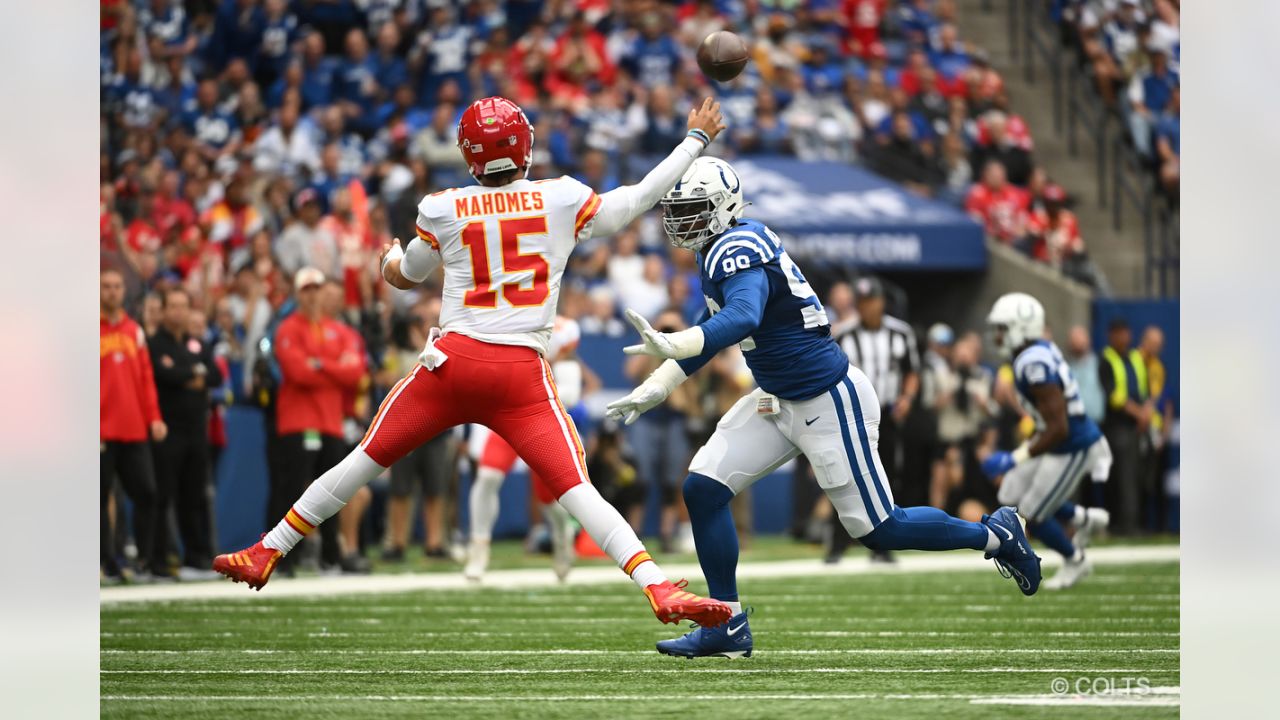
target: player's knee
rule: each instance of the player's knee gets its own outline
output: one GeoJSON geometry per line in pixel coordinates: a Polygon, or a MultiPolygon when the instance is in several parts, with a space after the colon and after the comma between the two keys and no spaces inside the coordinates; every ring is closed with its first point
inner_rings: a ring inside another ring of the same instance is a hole
{"type": "Polygon", "coordinates": [[[693,513],[708,511],[727,505],[733,497],[733,492],[724,484],[705,475],[697,473],[690,473],[685,480],[683,488],[683,495],[688,509],[693,513]]]}
{"type": "Polygon", "coordinates": [[[873,529],[865,529],[861,535],[855,534],[851,528],[850,534],[866,547],[874,551],[886,551],[904,548],[906,525],[899,516],[899,508],[895,507],[893,513],[873,529]]]}

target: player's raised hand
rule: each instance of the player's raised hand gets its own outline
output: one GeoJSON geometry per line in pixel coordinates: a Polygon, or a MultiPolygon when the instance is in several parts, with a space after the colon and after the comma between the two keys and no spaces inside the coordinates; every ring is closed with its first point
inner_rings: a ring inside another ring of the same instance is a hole
{"type": "Polygon", "coordinates": [[[659,383],[647,381],[635,388],[627,396],[606,405],[606,416],[621,421],[626,425],[632,425],[641,414],[663,402],[670,392],[659,383]]]}
{"type": "Polygon", "coordinates": [[[719,133],[726,128],[720,109],[720,104],[711,97],[706,97],[700,107],[691,108],[688,118],[688,130],[699,130],[707,134],[708,138],[713,141],[719,133]]]}
{"type": "Polygon", "coordinates": [[[692,357],[702,352],[705,340],[702,329],[696,326],[682,331],[667,333],[656,331],[643,316],[631,309],[626,309],[625,316],[641,336],[642,344],[624,347],[624,353],[631,355],[646,355],[677,360],[692,357]]]}
{"type": "Polygon", "coordinates": [[[624,347],[624,353],[630,355],[649,355],[664,358],[674,358],[675,349],[666,333],[656,331],[645,318],[632,309],[627,309],[624,316],[635,328],[640,335],[643,344],[624,347]]]}

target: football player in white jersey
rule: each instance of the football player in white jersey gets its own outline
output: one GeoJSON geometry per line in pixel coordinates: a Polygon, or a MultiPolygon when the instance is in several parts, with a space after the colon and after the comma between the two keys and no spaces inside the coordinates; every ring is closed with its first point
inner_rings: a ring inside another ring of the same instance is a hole
{"type": "Polygon", "coordinates": [[[599,195],[569,176],[532,182],[526,178],[532,159],[533,129],[522,109],[503,97],[478,99],[461,115],[457,144],[478,184],[426,196],[418,206],[417,236],[403,249],[398,242],[384,250],[381,272],[388,283],[406,290],[426,280],[439,266],[444,268],[441,328],[433,328],[418,364],[387,396],[360,445],[340,463],[315,481],[274,529],[251,547],[215,558],[214,569],[258,589],[265,585],[277,561],[320,523],[337,513],[358,490],[418,445],[457,424],[483,424],[507,440],[564,507],[637,584],[662,622],[686,620],[717,627],[729,617],[728,605],[689,593],[666,578],[622,516],[589,484],[581,441],[561,402],[546,359],[563,270],[579,240],[614,234],[657,203],[724,127],[718,104],[708,98],[688,115],[688,135],[673,152],[637,184],[599,195]]]}
{"type": "MultiPolygon", "coordinates": [[[[500,506],[499,493],[504,479],[514,466],[518,458],[515,450],[499,435],[490,431],[484,439],[483,446],[477,457],[477,471],[470,490],[470,539],[464,575],[475,582],[481,580],[489,565],[492,532],[497,520],[500,506]]],[[[552,372],[562,403],[572,416],[581,401],[584,375],[575,351],[581,335],[577,320],[557,315],[550,340],[548,356],[552,372]]],[[[530,481],[534,494],[547,520],[553,552],[553,568],[558,579],[565,580],[572,566],[574,531],[572,520],[547,485],[531,472],[530,481]]]]}
{"type": "Polygon", "coordinates": [[[1045,311],[1039,301],[1024,293],[1008,293],[997,300],[986,319],[996,347],[1012,362],[1017,396],[1025,411],[1035,420],[1035,436],[1011,452],[994,452],[982,462],[983,472],[994,479],[1001,479],[998,495],[1000,503],[1015,506],[1027,522],[1027,532],[1063,556],[1064,567],[1043,585],[1049,589],[1063,589],[1075,584],[1092,570],[1083,552],[1092,534],[1105,528],[1110,520],[1106,509],[1081,507],[1069,499],[1087,473],[1105,479],[1111,465],[1111,453],[1107,441],[1086,411],[1068,364],[1056,344],[1044,338],[1045,311]],[[1073,540],[1064,533],[1063,522],[1076,529],[1073,540]]]}

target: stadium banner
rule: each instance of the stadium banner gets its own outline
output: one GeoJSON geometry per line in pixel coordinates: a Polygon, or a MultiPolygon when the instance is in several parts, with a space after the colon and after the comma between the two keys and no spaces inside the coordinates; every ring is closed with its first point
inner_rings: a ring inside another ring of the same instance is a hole
{"type": "Polygon", "coordinates": [[[743,182],[748,215],[762,221],[779,234],[789,254],[804,266],[828,264],[875,270],[978,271],[986,269],[988,261],[982,227],[959,209],[947,204],[914,196],[899,185],[861,168],[843,163],[803,161],[788,157],[764,156],[734,159],[733,164],[743,182]]]}

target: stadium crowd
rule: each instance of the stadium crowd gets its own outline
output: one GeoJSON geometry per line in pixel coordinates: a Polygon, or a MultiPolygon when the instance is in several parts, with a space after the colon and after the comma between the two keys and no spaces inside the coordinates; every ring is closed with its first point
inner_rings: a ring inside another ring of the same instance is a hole
{"type": "MultiPolygon", "coordinates": [[[[438,316],[438,284],[403,293],[379,281],[374,258],[391,237],[407,238],[421,196],[470,181],[455,144],[456,117],[473,98],[500,93],[522,104],[537,128],[532,177],[570,174],[603,192],[647,169],[632,158],[664,152],[679,141],[690,100],[711,92],[722,101],[731,127],[714,151],[726,157],[774,152],[860,163],[918,193],[961,204],[997,239],[1088,280],[1086,255],[1066,194],[1034,160],[1032,139],[983,54],[957,37],[953,0],[858,0],[779,3],[528,0],[452,2],[425,0],[102,0],[100,249],[103,267],[103,573],[116,578],[125,537],[121,499],[130,499],[137,564],[155,576],[170,576],[179,536],[184,572],[199,577],[213,550],[210,469],[228,443],[225,410],[234,405],[261,409],[268,439],[263,458],[272,481],[267,518],[272,523],[303,484],[359,440],[377,404],[410,364],[438,316]],[[711,88],[692,62],[693,48],[708,32],[730,28],[750,38],[753,61],[742,77],[711,88]]],[[[1006,376],[979,365],[981,338],[932,329],[916,370],[920,386],[910,408],[934,459],[921,475],[901,480],[937,505],[959,510],[966,500],[989,504],[990,491],[974,472],[976,454],[1009,441],[1019,422],[1006,376]]],[[[651,216],[609,240],[585,243],[570,262],[561,296],[561,313],[578,321],[584,335],[622,337],[624,306],[673,325],[692,322],[703,302],[693,255],[669,247],[651,216]]],[[[421,485],[429,556],[444,556],[456,508],[459,441],[445,441],[392,484],[394,498],[377,538],[390,559],[403,555],[410,526],[408,497],[421,485]]],[[[702,373],[700,393],[645,422],[682,424],[666,440],[674,457],[701,443],[718,416],[751,380],[730,354],[702,373]]],[[[669,487],[672,469],[635,459],[634,437],[608,426],[588,432],[593,479],[620,486],[669,487]]],[[[351,502],[339,523],[324,525],[321,565],[361,572],[372,521],[362,520],[369,497],[351,502]]],[[[831,288],[833,323],[856,323],[855,292],[839,283],[831,288]]],[[[621,492],[614,501],[635,507],[639,492],[621,492]]],[[[1153,147],[1163,157],[1170,140],[1159,134],[1153,147]]]]}

